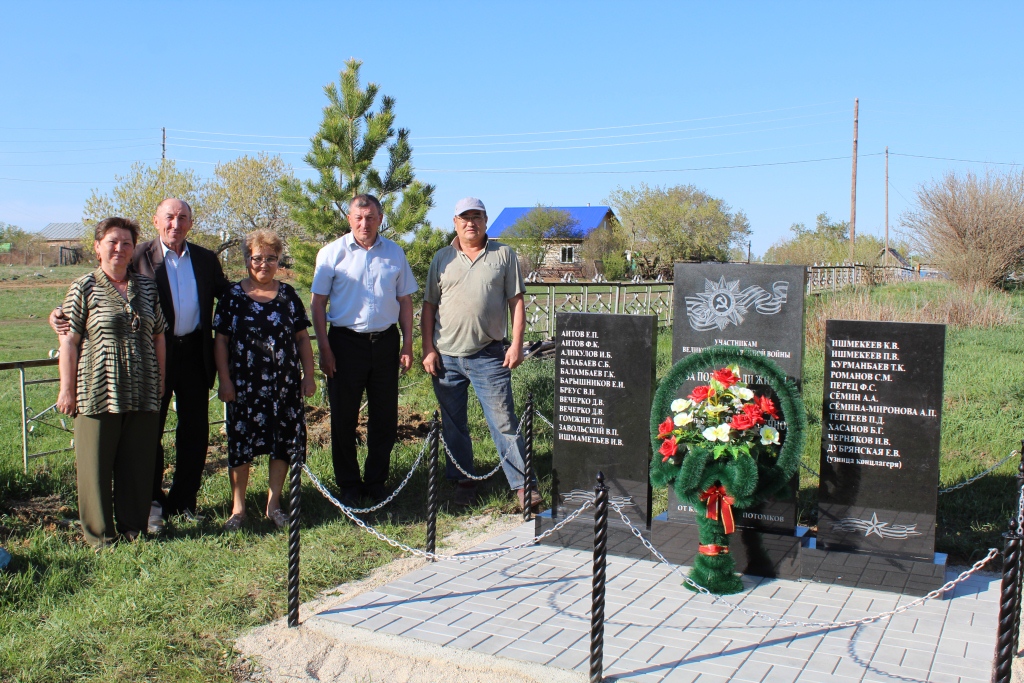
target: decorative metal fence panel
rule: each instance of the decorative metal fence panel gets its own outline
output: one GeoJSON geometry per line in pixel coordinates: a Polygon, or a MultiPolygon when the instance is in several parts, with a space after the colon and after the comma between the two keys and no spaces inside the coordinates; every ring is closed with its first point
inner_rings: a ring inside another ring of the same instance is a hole
{"type": "Polygon", "coordinates": [[[527,332],[540,334],[546,337],[554,337],[556,313],[563,312],[656,315],[660,326],[672,326],[673,283],[657,282],[643,283],[562,283],[528,284],[525,298],[527,332]]]}
{"type": "MultiPolygon", "coordinates": [[[[673,310],[673,286],[671,282],[652,282],[623,283],[593,282],[528,283],[525,296],[527,332],[550,338],[555,336],[555,315],[560,312],[637,314],[642,315],[657,315],[661,327],[671,326],[673,310]]],[[[933,271],[926,272],[901,266],[869,266],[861,264],[816,264],[807,267],[807,295],[834,292],[848,287],[877,285],[911,281],[937,276],[933,271]]]]}

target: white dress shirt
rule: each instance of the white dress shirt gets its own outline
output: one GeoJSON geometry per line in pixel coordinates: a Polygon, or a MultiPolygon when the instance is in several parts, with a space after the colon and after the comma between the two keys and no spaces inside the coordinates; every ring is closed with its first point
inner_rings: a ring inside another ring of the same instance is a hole
{"type": "Polygon", "coordinates": [[[400,308],[398,297],[412,295],[418,287],[402,247],[381,235],[368,250],[357,243],[351,232],[323,247],[318,253],[311,290],[315,294],[328,296],[327,321],[334,325],[345,327],[361,333],[383,331],[398,322],[400,308]]]}
{"type": "Polygon", "coordinates": [[[195,331],[199,327],[200,315],[197,286],[187,241],[180,257],[161,241],[164,259],[164,266],[168,279],[171,291],[174,314],[174,324],[173,335],[178,336],[183,336],[195,331]]]}

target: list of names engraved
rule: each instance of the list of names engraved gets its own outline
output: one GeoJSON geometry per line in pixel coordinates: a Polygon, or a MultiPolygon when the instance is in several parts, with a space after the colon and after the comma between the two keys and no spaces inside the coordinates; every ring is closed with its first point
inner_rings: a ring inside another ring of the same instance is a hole
{"type": "Polygon", "coordinates": [[[602,347],[602,334],[595,330],[570,329],[561,331],[561,335],[558,372],[556,378],[557,440],[612,446],[623,446],[618,425],[608,425],[608,405],[620,395],[625,387],[624,380],[617,376],[613,352],[602,347]]]}

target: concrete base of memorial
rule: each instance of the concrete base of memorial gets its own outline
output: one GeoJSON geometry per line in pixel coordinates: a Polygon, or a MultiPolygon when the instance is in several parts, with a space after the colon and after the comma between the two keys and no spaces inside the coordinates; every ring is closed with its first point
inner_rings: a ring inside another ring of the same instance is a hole
{"type": "Polygon", "coordinates": [[[946,554],[936,553],[933,562],[909,560],[863,553],[821,550],[814,547],[813,538],[810,547],[801,548],[802,578],[816,582],[894,592],[910,595],[921,596],[939,588],[946,582],[946,554]]]}
{"type": "MultiPolygon", "coordinates": [[[[766,533],[751,529],[738,528],[730,540],[730,552],[735,559],[737,571],[743,574],[768,578],[800,579],[804,575],[800,554],[806,528],[798,526],[796,534],[787,535],[766,533]]],[[[653,544],[671,562],[682,565],[690,565],[699,550],[698,529],[696,525],[668,520],[666,512],[652,519],[651,539],[653,544]]]]}
{"type": "MultiPolygon", "coordinates": [[[[667,566],[653,560],[608,556],[604,662],[606,680],[655,682],[862,683],[894,679],[905,683],[987,683],[991,675],[998,611],[999,577],[994,574],[975,575],[958,585],[947,599],[927,601],[887,620],[834,630],[805,626],[781,626],[735,611],[682,587],[680,577],[667,566]]],[[[371,680],[418,681],[462,681],[463,666],[479,667],[481,659],[461,660],[459,652],[491,657],[492,680],[508,683],[541,679],[532,671],[513,671],[510,660],[542,666],[552,674],[548,680],[585,680],[589,665],[592,548],[572,549],[537,544],[500,556],[459,563],[451,560],[423,564],[386,584],[304,611],[299,631],[329,635],[333,624],[347,634],[337,647],[351,647],[353,632],[366,634],[361,646],[397,652],[394,644],[405,640],[412,654],[429,642],[436,662],[449,651],[450,675],[436,677],[437,668],[390,677],[384,667],[371,680]]],[[[742,608],[800,622],[853,620],[891,610],[913,599],[894,593],[810,582],[744,577],[744,592],[726,598],[742,608]]],[[[483,552],[528,541],[536,528],[532,522],[484,541],[468,552],[483,552]]],[[[316,677],[300,674],[286,680],[369,680],[364,678],[329,675],[325,667],[315,665],[316,677]]],[[[315,657],[331,657],[322,648],[315,657]]]]}
{"type": "MultiPolygon", "coordinates": [[[[573,549],[593,551],[594,537],[594,520],[592,514],[583,514],[543,540],[541,544],[573,549]]],[[[608,554],[636,558],[648,558],[651,554],[632,531],[621,520],[614,512],[610,512],[608,520],[608,554]]],[[[534,535],[538,536],[554,526],[559,520],[552,521],[551,510],[536,515],[534,535]]],[[[650,532],[645,530],[643,537],[650,541],[650,532]]]]}

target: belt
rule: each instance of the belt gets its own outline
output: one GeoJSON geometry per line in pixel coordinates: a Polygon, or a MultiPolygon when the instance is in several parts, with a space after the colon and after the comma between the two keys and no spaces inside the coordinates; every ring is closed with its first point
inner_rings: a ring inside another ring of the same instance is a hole
{"type": "Polygon", "coordinates": [[[179,336],[171,335],[171,342],[179,346],[203,340],[203,332],[201,329],[197,329],[192,332],[185,335],[179,336]]]}
{"type": "Polygon", "coordinates": [[[346,327],[332,325],[331,332],[338,332],[347,335],[369,340],[370,342],[374,342],[383,338],[384,336],[397,330],[397,325],[393,324],[384,330],[373,332],[359,332],[346,327]]]}

